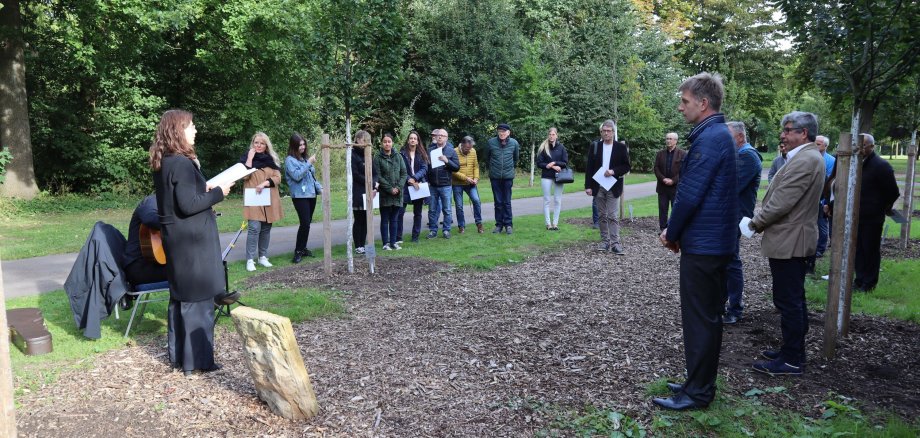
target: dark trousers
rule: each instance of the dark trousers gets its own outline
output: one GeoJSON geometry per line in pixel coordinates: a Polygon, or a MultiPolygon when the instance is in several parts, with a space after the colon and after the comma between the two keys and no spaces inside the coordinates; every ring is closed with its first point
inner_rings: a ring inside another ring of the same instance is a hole
{"type": "Polygon", "coordinates": [[[148,260],[142,258],[136,260],[125,267],[124,270],[128,282],[135,287],[141,284],[146,284],[167,281],[166,267],[157,263],[146,261],[148,260]]]}
{"type": "Polygon", "coordinates": [[[860,289],[867,290],[874,289],[878,283],[881,258],[880,252],[881,240],[884,222],[869,222],[860,220],[858,227],[855,260],[855,273],[854,286],[860,289]]]}
{"type": "Polygon", "coordinates": [[[496,224],[497,227],[504,227],[513,226],[513,217],[511,203],[511,194],[513,183],[513,179],[492,179],[490,180],[493,193],[496,224]]]}
{"type": "Polygon", "coordinates": [[[354,244],[355,248],[366,246],[367,228],[367,223],[366,210],[353,210],[354,218],[354,222],[352,230],[354,244]]]}
{"type": "Polygon", "coordinates": [[[818,207],[819,211],[817,223],[819,233],[816,250],[815,257],[823,257],[824,253],[826,252],[829,238],[829,221],[823,210],[823,205],[820,203],[818,207]]]}
{"type": "Polygon", "coordinates": [[[168,348],[169,358],[172,365],[185,371],[213,369],[214,363],[213,345],[215,306],[213,299],[209,299],[197,302],[181,302],[170,298],[168,309],[168,348]]]}
{"type": "Polygon", "coordinates": [[[732,255],[717,256],[699,255],[683,253],[680,260],[680,300],[683,336],[687,373],[687,377],[682,390],[697,403],[710,404],[715,397],[715,388],[722,338],[722,311],[726,296],[726,269],[732,255]]]}
{"type": "Polygon", "coordinates": [[[401,239],[398,234],[398,228],[397,223],[400,207],[396,206],[380,206],[380,213],[381,219],[380,230],[383,244],[387,244],[392,245],[401,239]]]}
{"type": "Polygon", "coordinates": [[[408,206],[412,204],[413,215],[412,238],[418,237],[421,231],[422,217],[424,202],[422,198],[408,203],[404,203],[397,214],[397,240],[399,241],[403,240],[403,217],[408,206]]]}
{"type": "Polygon", "coordinates": [[[806,257],[794,257],[790,259],[778,259],[770,258],[769,262],[773,283],[773,303],[780,313],[783,344],[780,350],[781,358],[792,365],[799,366],[805,362],[805,336],[808,331],[808,319],[804,286],[806,271],[806,257]]]}
{"type": "Polygon", "coordinates": [[[659,226],[662,231],[667,228],[669,208],[673,207],[673,203],[675,195],[675,193],[658,193],[658,200],[659,226]]]}
{"type": "Polygon", "coordinates": [[[593,197],[592,202],[592,222],[595,227],[597,227],[599,219],[599,214],[596,201],[596,197],[593,197]]]}
{"type": "Polygon", "coordinates": [[[293,204],[299,219],[299,225],[296,238],[295,251],[301,251],[305,250],[308,242],[312,219],[315,209],[317,199],[315,198],[292,198],[293,204]]]}
{"type": "Polygon", "coordinates": [[[727,268],[726,280],[727,280],[727,300],[726,314],[741,318],[743,310],[743,293],[744,285],[743,266],[740,257],[740,241],[736,243],[734,254],[727,268]]]}

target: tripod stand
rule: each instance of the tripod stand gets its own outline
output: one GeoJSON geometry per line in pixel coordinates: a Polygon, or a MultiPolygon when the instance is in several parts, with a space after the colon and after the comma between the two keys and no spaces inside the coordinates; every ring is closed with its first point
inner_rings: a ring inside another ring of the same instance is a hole
{"type": "Polygon", "coordinates": [[[241,294],[237,291],[229,291],[229,282],[227,257],[235,245],[242,233],[246,228],[247,222],[243,221],[239,230],[222,254],[222,262],[224,267],[225,281],[225,293],[215,297],[216,312],[214,322],[215,327],[221,316],[230,317],[230,306],[233,304],[246,305],[239,300],[241,294]]]}

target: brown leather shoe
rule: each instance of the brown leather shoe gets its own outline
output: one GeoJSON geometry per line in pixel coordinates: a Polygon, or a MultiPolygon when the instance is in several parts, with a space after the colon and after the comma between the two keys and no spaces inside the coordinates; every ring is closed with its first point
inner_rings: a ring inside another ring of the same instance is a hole
{"type": "Polygon", "coordinates": [[[464,234],[465,230],[465,227],[458,227],[458,230],[459,234],[464,234]]]}
{"type": "Polygon", "coordinates": [[[480,223],[478,223],[477,225],[476,223],[478,233],[481,234],[484,232],[483,227],[484,226],[480,223]]]}

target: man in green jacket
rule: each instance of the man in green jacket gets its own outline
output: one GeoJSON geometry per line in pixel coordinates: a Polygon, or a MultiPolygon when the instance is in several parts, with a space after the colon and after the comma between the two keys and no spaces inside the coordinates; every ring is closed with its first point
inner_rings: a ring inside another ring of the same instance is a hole
{"type": "Polygon", "coordinates": [[[511,192],[515,175],[515,171],[519,161],[520,146],[516,139],[510,137],[511,129],[508,124],[502,123],[497,126],[497,136],[489,139],[485,158],[489,165],[489,175],[494,198],[494,203],[496,226],[492,233],[500,233],[504,230],[509,236],[513,231],[511,199],[511,192]]]}

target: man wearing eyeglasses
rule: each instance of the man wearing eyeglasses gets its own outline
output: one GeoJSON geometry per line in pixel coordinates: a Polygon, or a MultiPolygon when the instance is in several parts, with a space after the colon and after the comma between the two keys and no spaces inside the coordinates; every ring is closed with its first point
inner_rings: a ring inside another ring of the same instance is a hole
{"type": "Polygon", "coordinates": [[[597,251],[609,251],[617,255],[625,255],[620,243],[618,214],[620,198],[623,192],[623,177],[630,171],[631,167],[626,145],[621,142],[614,141],[613,131],[615,123],[613,120],[605,120],[600,127],[601,139],[593,142],[589,150],[586,167],[585,192],[588,196],[593,196],[598,210],[598,226],[602,242],[597,247],[597,251]],[[602,168],[604,169],[604,177],[616,177],[616,181],[608,191],[592,177],[602,168]]]}
{"type": "Polygon", "coordinates": [[[430,190],[429,212],[428,217],[429,232],[427,239],[437,238],[438,220],[439,216],[443,213],[442,231],[444,239],[451,239],[450,231],[452,224],[451,201],[453,196],[452,181],[452,173],[459,170],[459,158],[452,145],[448,140],[448,135],[446,129],[434,129],[431,134],[433,140],[428,149],[429,157],[436,148],[442,153],[436,159],[445,164],[435,167],[434,161],[428,171],[428,179],[430,190]]]}
{"type": "Polygon", "coordinates": [[[771,375],[802,375],[805,359],[805,336],[808,330],[808,319],[804,287],[808,258],[815,254],[818,235],[817,219],[818,212],[815,208],[820,199],[825,177],[825,163],[820,151],[814,142],[819,128],[815,114],[797,111],[785,115],[782,120],[781,141],[787,151],[786,162],[773,178],[762,201],[762,208],[753,218],[748,226],[755,231],[763,233],[762,252],[768,259],[773,282],[772,292],[774,304],[781,314],[782,347],[778,350],[766,350],[761,353],[765,360],[753,363],[753,370],[771,375]]]}

